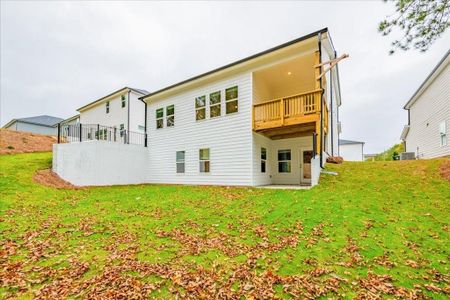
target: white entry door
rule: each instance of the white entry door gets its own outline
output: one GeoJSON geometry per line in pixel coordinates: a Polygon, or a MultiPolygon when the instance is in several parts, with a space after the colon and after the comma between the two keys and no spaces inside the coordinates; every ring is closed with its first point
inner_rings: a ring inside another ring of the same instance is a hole
{"type": "Polygon", "coordinates": [[[311,161],[313,157],[313,150],[300,149],[300,172],[301,176],[300,183],[305,183],[310,184],[311,182],[311,161]]]}

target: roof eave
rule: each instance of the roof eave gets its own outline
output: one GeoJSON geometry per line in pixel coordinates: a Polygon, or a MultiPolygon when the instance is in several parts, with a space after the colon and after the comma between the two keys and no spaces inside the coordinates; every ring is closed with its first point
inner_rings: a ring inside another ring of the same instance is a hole
{"type": "Polygon", "coordinates": [[[308,39],[312,38],[316,36],[320,33],[324,33],[328,32],[328,28],[326,27],[314,32],[280,45],[270,48],[266,50],[247,57],[215,69],[187,79],[183,81],[176,83],[138,98],[144,100],[154,96],[172,89],[200,79],[226,69],[245,63],[262,56],[281,49],[308,39]]]}

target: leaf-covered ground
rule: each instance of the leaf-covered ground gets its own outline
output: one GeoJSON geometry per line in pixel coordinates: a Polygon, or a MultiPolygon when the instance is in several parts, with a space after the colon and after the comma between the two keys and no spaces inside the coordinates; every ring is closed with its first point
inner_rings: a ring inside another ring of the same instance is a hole
{"type": "Polygon", "coordinates": [[[321,184],[310,190],[273,190],[241,188],[146,185],[61,190],[36,184],[32,179],[36,171],[51,166],[51,152],[0,156],[0,298],[25,298],[50,299],[73,298],[110,299],[184,298],[203,299],[340,298],[376,299],[381,298],[426,298],[445,299],[449,297],[450,219],[450,183],[440,176],[439,167],[445,160],[397,162],[346,163],[326,167],[338,172],[338,176],[322,175],[321,184]]]}

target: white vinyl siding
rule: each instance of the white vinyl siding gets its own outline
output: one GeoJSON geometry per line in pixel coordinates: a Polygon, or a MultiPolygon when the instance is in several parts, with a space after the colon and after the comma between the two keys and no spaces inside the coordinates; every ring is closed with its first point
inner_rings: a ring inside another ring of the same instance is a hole
{"type": "Polygon", "coordinates": [[[148,168],[149,182],[156,183],[202,184],[223,185],[252,185],[252,152],[251,73],[242,73],[240,74],[163,99],[148,102],[148,111],[153,113],[148,114],[148,124],[153,124],[148,128],[149,142],[149,164],[148,168]],[[209,95],[214,92],[221,91],[234,86],[238,86],[239,92],[239,112],[215,118],[208,118],[196,122],[195,98],[206,95],[206,101],[209,105],[209,95]],[[156,130],[155,109],[173,104],[176,108],[176,126],[162,130],[156,130]],[[173,162],[174,158],[174,152],[178,149],[185,149],[185,174],[181,176],[174,176],[176,166],[173,162]],[[202,173],[199,169],[199,149],[210,148],[210,157],[211,167],[209,173],[202,173]]]}
{"type": "MultiPolygon", "coordinates": [[[[105,109],[106,103],[102,102],[86,110],[80,111],[80,118],[79,122],[83,124],[99,124],[105,126],[114,127],[114,126],[118,127],[118,124],[124,124],[128,127],[128,109],[129,111],[129,122],[130,126],[129,130],[135,132],[139,132],[139,126],[145,124],[144,111],[145,104],[137,98],[142,96],[141,94],[130,92],[130,100],[126,107],[122,109],[122,104],[121,95],[118,95],[109,99],[110,107],[110,112],[106,115],[105,109]]],[[[124,95],[128,100],[128,92],[124,95]]],[[[149,110],[148,113],[155,113],[149,110]]]]}
{"type": "Polygon", "coordinates": [[[363,144],[346,144],[344,145],[340,145],[339,148],[339,152],[341,157],[343,157],[344,161],[363,161],[363,144]]]}
{"type": "Polygon", "coordinates": [[[415,153],[420,158],[432,158],[446,156],[450,155],[450,144],[441,145],[440,123],[445,122],[445,129],[447,133],[449,132],[450,120],[450,64],[448,64],[437,76],[434,80],[419,97],[410,109],[410,129],[406,138],[406,151],[415,153]]]}
{"type": "Polygon", "coordinates": [[[253,174],[253,185],[258,186],[272,184],[299,184],[300,180],[300,149],[307,150],[312,150],[312,136],[277,140],[271,140],[257,133],[253,133],[253,149],[254,153],[253,166],[254,173],[253,174]],[[278,173],[278,150],[285,150],[287,149],[291,149],[291,173],[278,173]],[[266,173],[261,173],[261,147],[267,148],[266,173]]]}

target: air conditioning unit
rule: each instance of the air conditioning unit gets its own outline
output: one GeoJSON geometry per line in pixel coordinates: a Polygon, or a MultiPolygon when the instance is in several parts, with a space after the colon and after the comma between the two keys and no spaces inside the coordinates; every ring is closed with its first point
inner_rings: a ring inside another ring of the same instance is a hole
{"type": "Polygon", "coordinates": [[[416,159],[415,154],[415,152],[402,152],[400,155],[400,160],[414,160],[416,159]]]}

